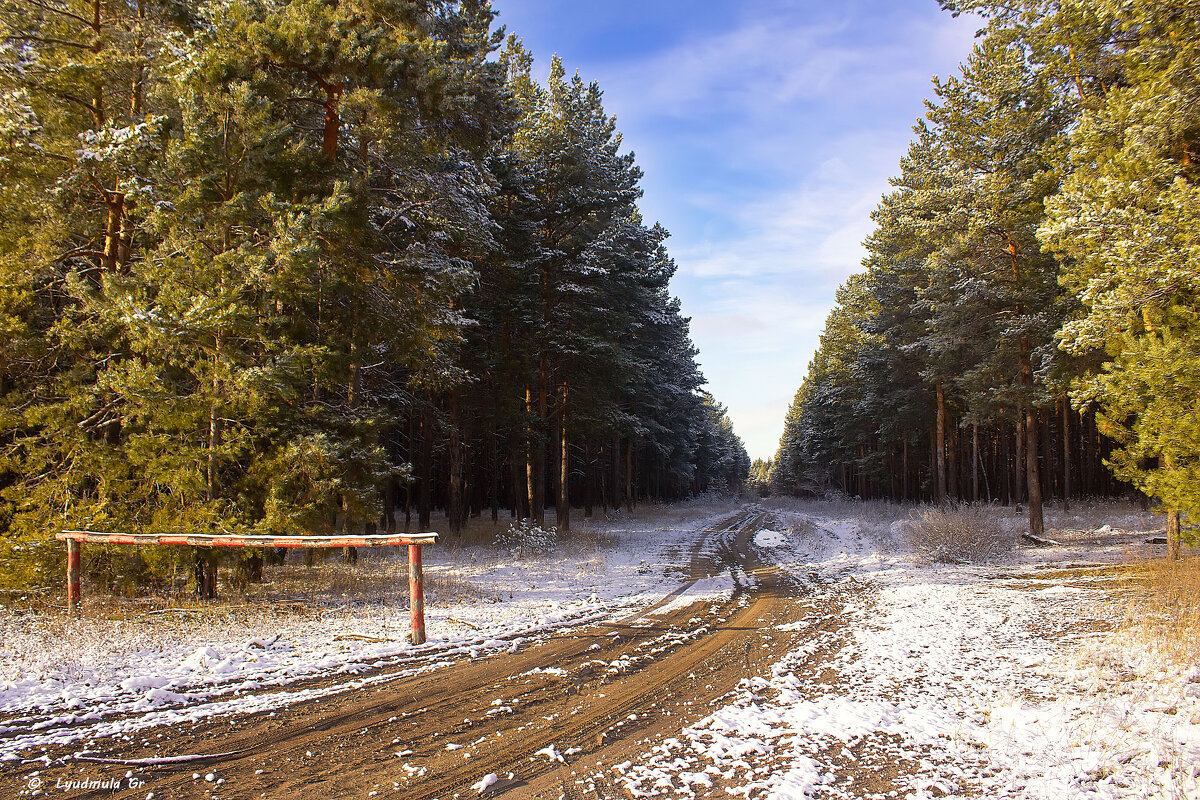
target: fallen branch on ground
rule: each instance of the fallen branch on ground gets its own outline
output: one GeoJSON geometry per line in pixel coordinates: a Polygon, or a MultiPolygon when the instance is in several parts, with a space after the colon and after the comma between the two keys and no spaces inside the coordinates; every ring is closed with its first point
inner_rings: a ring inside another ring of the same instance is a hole
{"type": "Polygon", "coordinates": [[[374,643],[391,642],[396,640],[390,638],[371,636],[360,634],[342,634],[334,637],[334,641],[352,640],[370,642],[374,643]]]}
{"type": "Polygon", "coordinates": [[[144,612],[138,615],[140,617],[155,615],[170,614],[200,614],[211,609],[176,608],[165,608],[144,612]]]}

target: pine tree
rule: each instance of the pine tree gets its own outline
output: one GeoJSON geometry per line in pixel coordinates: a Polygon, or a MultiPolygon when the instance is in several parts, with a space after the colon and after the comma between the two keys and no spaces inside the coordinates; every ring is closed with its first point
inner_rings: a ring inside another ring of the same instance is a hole
{"type": "Polygon", "coordinates": [[[1124,48],[1113,54],[1124,80],[1109,87],[1089,108],[1071,139],[1071,173],[1061,193],[1048,202],[1048,218],[1039,234],[1064,259],[1063,282],[1080,296],[1086,312],[1062,327],[1062,346],[1072,353],[1105,352],[1105,367],[1077,383],[1075,402],[1098,405],[1103,429],[1122,445],[1110,462],[1119,476],[1161,501],[1168,515],[1173,555],[1178,556],[1178,514],[1200,512],[1200,416],[1196,400],[1200,377],[1195,368],[1200,338],[1197,311],[1200,265],[1195,256],[1200,205],[1198,160],[1200,155],[1200,50],[1195,46],[1200,29],[1200,15],[1195,8],[1170,8],[1155,2],[1098,3],[1097,14],[1123,34],[1124,48]]]}
{"type": "Polygon", "coordinates": [[[152,169],[164,146],[166,119],[154,95],[167,54],[165,42],[191,28],[187,10],[168,3],[50,2],[0,4],[0,113],[6,141],[0,167],[11,200],[0,213],[0,240],[4,317],[13,335],[4,346],[0,379],[6,435],[3,470],[7,505],[6,543],[24,554],[2,566],[33,579],[49,550],[42,532],[57,525],[69,509],[82,505],[103,518],[119,518],[118,501],[134,477],[117,448],[122,432],[116,400],[99,372],[124,358],[127,347],[119,327],[95,306],[135,260],[142,220],[157,200],[152,169]]]}
{"type": "MultiPolygon", "coordinates": [[[[424,529],[441,507],[456,531],[486,498],[495,518],[505,494],[516,512],[541,519],[552,486],[560,527],[568,527],[573,496],[616,505],[643,497],[670,499],[743,480],[750,463],[723,409],[704,393],[686,320],[667,288],[675,267],[665,249],[666,231],[643,221],[636,210],[640,172],[603,106],[601,91],[553,62],[545,87],[531,79],[532,59],[514,39],[498,60],[491,57],[504,38],[486,1],[225,2],[201,6],[39,0],[32,14],[20,3],[0,4],[6,47],[0,51],[0,172],[13,200],[0,213],[0,318],[8,335],[0,346],[0,410],[8,430],[0,463],[6,572],[36,578],[31,546],[47,553],[47,532],[67,524],[112,529],[289,533],[395,527],[399,495],[424,529]]],[[[197,589],[212,593],[215,558],[197,553],[197,589]]]]}
{"type": "Polygon", "coordinates": [[[1024,407],[1026,468],[1030,533],[1038,537],[1043,531],[1037,407],[1046,403],[1044,376],[1055,353],[1051,339],[1065,313],[1057,283],[1057,264],[1042,252],[1034,234],[1044,215],[1043,200],[1057,189],[1056,165],[1060,160],[1061,136],[1072,117],[1060,98],[1029,65],[1025,49],[1001,36],[986,36],[964,66],[962,76],[936,84],[940,104],[931,107],[929,115],[951,158],[963,170],[962,198],[954,205],[964,213],[962,234],[936,256],[940,265],[952,273],[946,284],[957,302],[940,304],[965,324],[977,321],[982,312],[990,324],[970,338],[995,345],[975,369],[986,369],[995,380],[1006,374],[1018,374],[1020,383],[1006,391],[1024,407]]]}

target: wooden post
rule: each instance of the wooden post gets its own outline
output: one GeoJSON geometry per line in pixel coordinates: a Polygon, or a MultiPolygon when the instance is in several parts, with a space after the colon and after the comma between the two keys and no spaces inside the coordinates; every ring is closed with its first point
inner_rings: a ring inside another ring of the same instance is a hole
{"type": "Polygon", "coordinates": [[[1181,555],[1180,524],[1180,512],[1177,510],[1169,510],[1167,514],[1167,524],[1168,556],[1170,560],[1178,561],[1181,555]]]}
{"type": "Polygon", "coordinates": [[[423,644],[426,640],[424,617],[423,577],[421,553],[422,546],[418,544],[408,545],[409,557],[410,611],[412,633],[411,638],[414,645],[423,644]]]}
{"type": "Polygon", "coordinates": [[[74,539],[67,539],[67,605],[69,614],[74,615],[78,613],[78,607],[81,595],[80,575],[81,551],[80,542],[74,539]]]}

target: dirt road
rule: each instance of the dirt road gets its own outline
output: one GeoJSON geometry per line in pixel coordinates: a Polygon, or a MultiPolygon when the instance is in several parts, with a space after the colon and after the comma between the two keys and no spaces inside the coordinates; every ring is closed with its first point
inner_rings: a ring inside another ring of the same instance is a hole
{"type": "MultiPolygon", "coordinates": [[[[71,790],[67,781],[134,773],[136,790],[126,787],[116,796],[168,798],[325,798],[395,796],[413,800],[478,796],[477,783],[491,773],[499,778],[483,795],[528,798],[607,798],[627,796],[609,777],[609,767],[631,758],[705,715],[744,678],[764,673],[798,637],[777,628],[810,613],[803,583],[769,562],[768,552],[753,545],[754,535],[771,521],[750,507],[705,530],[687,554],[688,580],[658,604],[617,622],[561,634],[513,652],[457,663],[253,715],[226,717],[137,735],[143,746],[98,743],[91,748],[127,764],[78,763],[46,770],[42,780],[52,797],[113,796],[112,790],[71,790]],[[737,588],[730,602],[681,604],[675,598],[696,580],[729,571],[737,588]],[[210,758],[162,763],[182,755],[223,754],[210,758]],[[131,763],[141,759],[157,760],[153,765],[131,763]]],[[[821,619],[835,620],[829,609],[821,609],[821,619]]],[[[816,672],[822,654],[812,654],[816,672]]]]}

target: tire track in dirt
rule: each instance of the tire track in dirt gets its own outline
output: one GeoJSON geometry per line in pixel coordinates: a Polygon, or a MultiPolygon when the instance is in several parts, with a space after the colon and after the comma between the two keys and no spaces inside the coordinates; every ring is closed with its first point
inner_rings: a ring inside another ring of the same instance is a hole
{"type": "MultiPolygon", "coordinates": [[[[792,599],[804,586],[772,566],[752,541],[768,516],[750,507],[709,528],[692,549],[688,566],[689,581],[654,605],[614,623],[558,635],[519,652],[491,656],[252,716],[207,721],[166,731],[150,748],[121,748],[116,755],[133,758],[212,752],[236,753],[198,768],[224,779],[222,786],[191,779],[194,763],[145,770],[146,786],[116,796],[197,797],[367,797],[372,792],[415,800],[477,795],[471,786],[487,773],[515,774],[514,783],[493,787],[516,797],[570,796],[574,773],[568,764],[590,772],[629,758],[656,736],[668,736],[709,713],[711,704],[732,691],[743,677],[767,671],[795,638],[775,626],[795,620],[802,610],[792,599]],[[695,605],[653,615],[701,578],[729,570],[737,587],[731,602],[699,608],[695,605]]],[[[63,778],[97,774],[95,765],[71,766],[63,778]]],[[[85,793],[55,792],[59,797],[90,796],[85,793]]]]}

